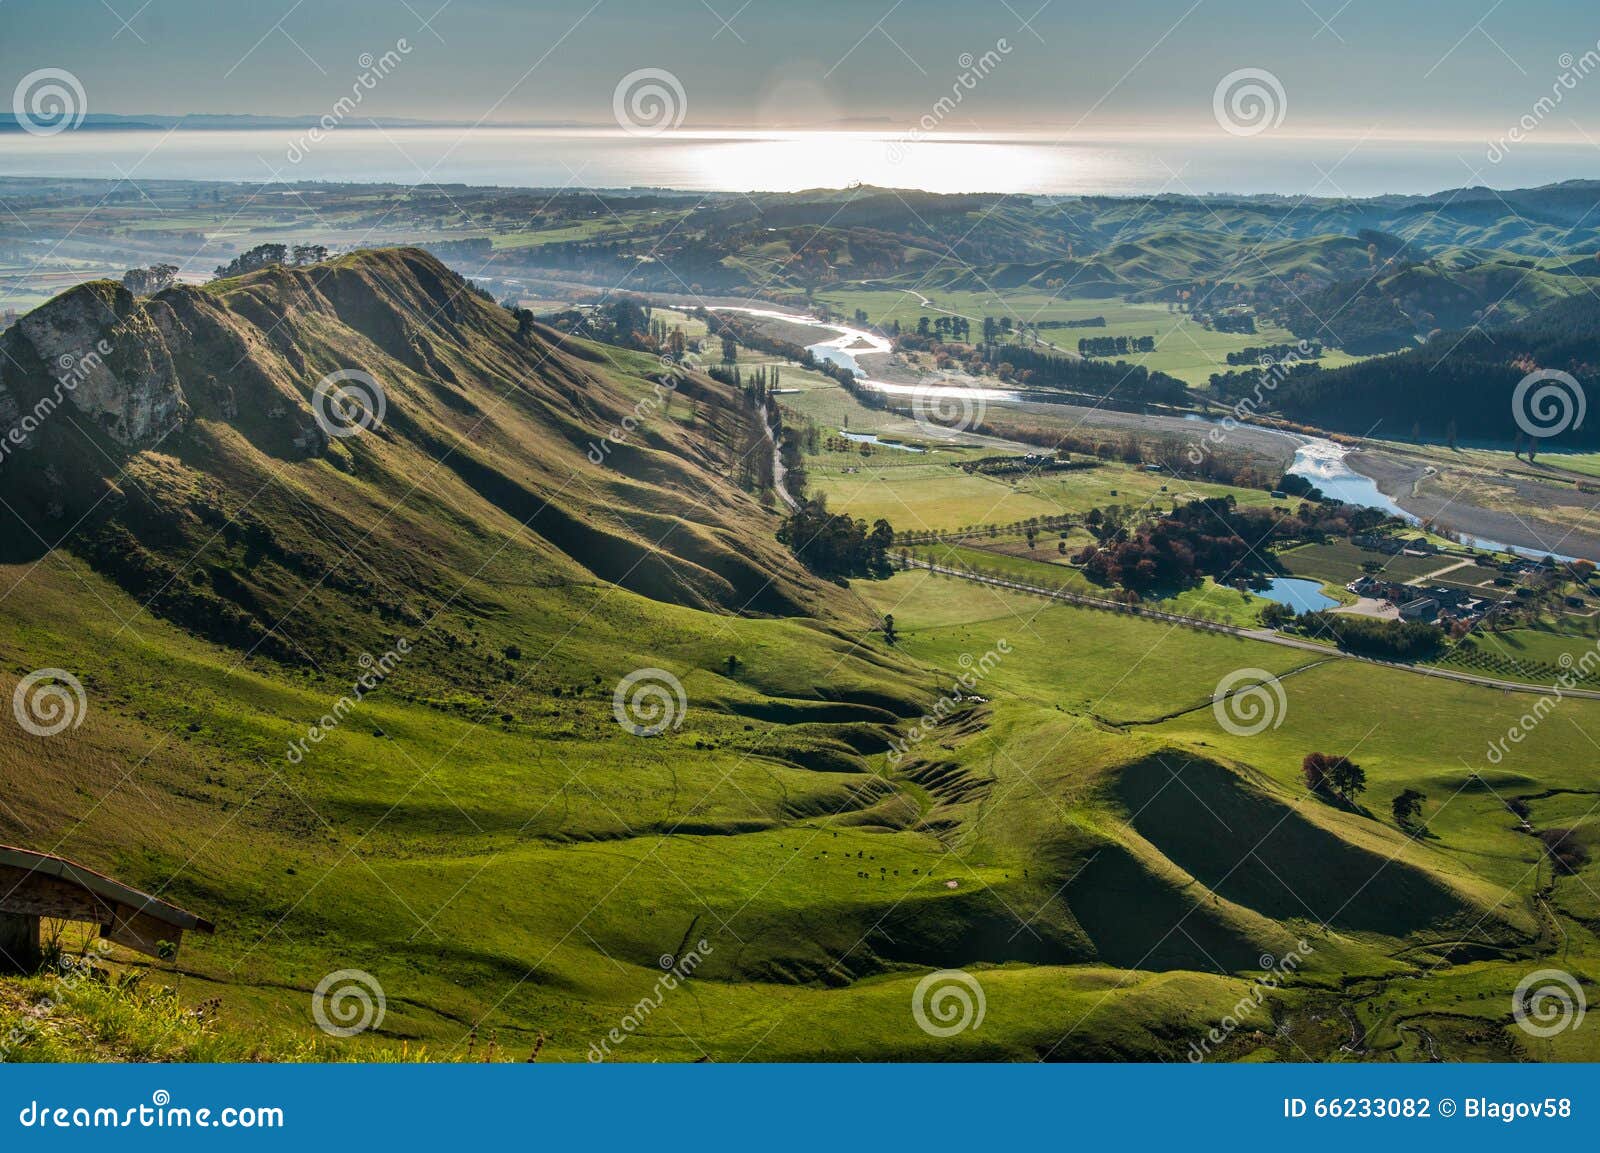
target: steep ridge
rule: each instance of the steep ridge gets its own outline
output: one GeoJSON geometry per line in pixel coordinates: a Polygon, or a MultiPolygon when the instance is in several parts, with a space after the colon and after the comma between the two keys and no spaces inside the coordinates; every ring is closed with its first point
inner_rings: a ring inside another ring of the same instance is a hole
{"type": "Polygon", "coordinates": [[[276,624],[296,601],[311,595],[344,598],[350,611],[416,621],[486,567],[515,557],[521,579],[548,584],[595,578],[674,604],[725,612],[783,616],[814,613],[838,602],[837,591],[810,578],[773,539],[771,514],[726,479],[747,413],[732,390],[691,372],[670,375],[647,357],[570,345],[556,332],[525,328],[428,254],[403,249],[359,253],[305,269],[274,269],[200,288],[181,285],[144,300],[107,281],[81,285],[23,318],[0,342],[0,414],[21,425],[0,462],[0,495],[33,532],[6,535],[6,561],[33,560],[60,540],[151,608],[215,639],[289,658],[312,641],[280,635],[276,624]],[[342,387],[380,394],[381,419],[357,434],[318,413],[318,382],[343,372],[342,387]]]}

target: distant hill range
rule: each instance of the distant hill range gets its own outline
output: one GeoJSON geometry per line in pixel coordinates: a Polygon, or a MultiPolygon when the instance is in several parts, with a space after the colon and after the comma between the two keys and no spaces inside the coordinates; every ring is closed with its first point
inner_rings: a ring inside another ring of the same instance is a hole
{"type": "Polygon", "coordinates": [[[621,233],[490,250],[487,239],[470,258],[483,275],[575,275],[648,292],[680,292],[690,283],[705,291],[806,291],[862,279],[926,292],[1035,290],[1055,296],[1181,301],[1209,309],[1245,304],[1324,344],[1366,354],[1403,349],[1436,331],[1525,314],[1600,282],[1600,182],[1573,181],[1527,190],[1454,189],[1427,196],[1387,196],[1361,200],[1223,196],[1142,198],[955,195],[868,188],[691,200],[661,192],[661,217],[621,233]]]}

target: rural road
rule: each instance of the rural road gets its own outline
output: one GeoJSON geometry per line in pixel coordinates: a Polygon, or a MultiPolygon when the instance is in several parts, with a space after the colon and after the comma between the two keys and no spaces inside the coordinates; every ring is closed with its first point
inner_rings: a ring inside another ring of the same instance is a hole
{"type": "Polygon", "coordinates": [[[777,438],[772,434],[767,405],[764,400],[759,409],[763,430],[772,452],[773,478],[775,490],[785,505],[791,510],[798,510],[798,504],[787,488],[787,470],[782,460],[781,446],[777,438]]]}
{"type": "MultiPolygon", "coordinates": [[[[907,561],[910,566],[958,578],[1046,597],[1064,602],[1170,622],[1179,625],[1312,652],[1324,657],[1346,659],[1445,680],[1449,680],[1499,690],[1543,695],[1554,692],[1553,688],[1362,656],[1282,634],[1266,628],[1248,628],[1208,621],[1140,606],[1129,606],[1122,603],[974,573],[912,558],[907,561]]],[[[1600,690],[1562,689],[1563,696],[1600,700],[1600,690]]]]}

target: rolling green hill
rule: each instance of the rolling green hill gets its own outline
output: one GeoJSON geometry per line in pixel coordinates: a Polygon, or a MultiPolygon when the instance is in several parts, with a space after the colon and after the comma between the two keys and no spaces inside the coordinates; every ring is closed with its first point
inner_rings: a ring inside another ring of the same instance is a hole
{"type": "MultiPolygon", "coordinates": [[[[134,298],[107,282],[83,285],[27,316],[5,335],[0,404],[44,417],[0,467],[7,550],[0,560],[0,701],[35,670],[62,670],[84,687],[71,728],[41,737],[0,710],[0,840],[75,857],[217,922],[149,977],[188,1010],[221,999],[159,1042],[162,1007],[78,992],[25,1056],[462,1058],[493,1040],[501,1057],[585,1060],[609,1037],[608,1059],[1185,1059],[1192,1041],[1234,1017],[1221,1058],[1340,1057],[1347,1011],[1370,1021],[1369,1058],[1418,1058],[1389,1003],[1429,990],[1428,1014],[1467,996],[1455,1031],[1429,1024],[1456,1056],[1549,1055],[1518,1040],[1507,999],[1524,969],[1564,941],[1581,971],[1598,954],[1578,872],[1550,890],[1527,868],[1541,853],[1495,800],[1460,767],[1527,702],[1313,653],[904,572],[846,586],[816,579],[775,541],[780,518],[732,481],[751,417],[736,391],[696,372],[676,373],[667,404],[658,360],[519,323],[430,256],[400,248],[134,298]],[[1210,701],[1220,677],[1249,666],[1286,678],[1285,723],[1253,741],[1217,728],[1210,701]],[[342,1042],[311,1024],[312,989],[346,968],[373,974],[387,998],[382,1028],[342,1042]],[[984,992],[982,1025],[946,1037],[920,1026],[913,1008],[930,973],[960,967],[984,992]],[[1306,751],[1361,748],[1372,789],[1365,809],[1305,795],[1296,768],[1306,751]],[[330,434],[318,382],[356,368],[380,384],[352,436],[330,434]],[[1389,820],[1387,800],[1410,784],[1427,785],[1431,836],[1413,838],[1389,820]],[[628,678],[664,686],[660,732],[642,736],[628,678]],[[1302,950],[1304,965],[1268,999],[1257,998],[1264,961],[1302,950]],[[694,973],[660,995],[662,974],[693,953],[694,973]],[[1367,732],[1386,708],[1406,717],[1410,730],[1367,732]],[[981,670],[979,686],[949,700],[962,670],[981,670]]],[[[1521,776],[1491,783],[1530,802],[1537,828],[1580,821],[1586,746],[1571,725],[1541,727],[1521,776]]],[[[49,978],[0,982],[0,1034],[49,997],[49,978]]],[[[1595,704],[1564,704],[1585,725],[1595,704]]]]}

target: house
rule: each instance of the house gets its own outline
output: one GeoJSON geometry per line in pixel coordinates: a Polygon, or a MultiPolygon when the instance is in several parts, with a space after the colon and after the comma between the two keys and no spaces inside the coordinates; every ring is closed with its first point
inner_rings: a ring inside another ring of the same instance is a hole
{"type": "Polygon", "coordinates": [[[1398,555],[1404,547],[1403,543],[1390,537],[1373,534],[1354,535],[1351,540],[1357,547],[1371,551],[1375,551],[1389,555],[1398,555]]]}
{"type": "Polygon", "coordinates": [[[1462,589],[1433,586],[1423,590],[1424,595],[1434,600],[1442,607],[1457,608],[1467,603],[1471,598],[1470,593],[1462,589]]]}
{"type": "Polygon", "coordinates": [[[0,969],[31,973],[41,961],[40,918],[96,923],[102,937],[152,957],[174,957],[186,930],[214,933],[213,923],[160,899],[130,887],[78,863],[50,854],[0,844],[0,969]]]}
{"type": "Polygon", "coordinates": [[[1425,621],[1432,620],[1438,613],[1439,605],[1437,601],[1430,597],[1420,597],[1399,605],[1399,612],[1402,620],[1415,621],[1425,621]]]}

